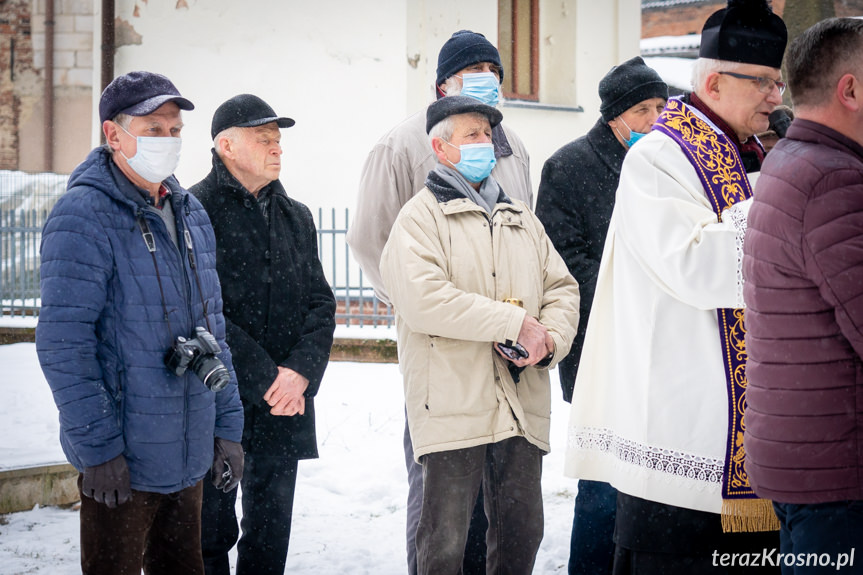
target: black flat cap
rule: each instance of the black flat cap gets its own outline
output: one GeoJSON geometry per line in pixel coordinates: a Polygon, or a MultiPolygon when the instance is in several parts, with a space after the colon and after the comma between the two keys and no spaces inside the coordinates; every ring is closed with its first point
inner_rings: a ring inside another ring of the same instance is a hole
{"type": "Polygon", "coordinates": [[[495,108],[482,103],[473,98],[465,96],[447,96],[439,99],[427,107],[426,118],[426,132],[429,133],[434,126],[446,118],[453,115],[468,113],[480,113],[487,117],[492,128],[501,123],[503,117],[501,112],[495,108]]]}
{"type": "Polygon", "coordinates": [[[219,106],[214,114],[211,126],[211,137],[215,138],[221,131],[233,127],[253,127],[276,122],[279,128],[288,128],[296,124],[293,119],[286,117],[278,117],[273,109],[259,97],[251,94],[241,94],[231,98],[219,106]]]}
{"type": "Polygon", "coordinates": [[[144,116],[150,114],[167,102],[173,101],[183,110],[193,110],[194,106],[191,101],[182,97],[172,82],[166,77],[160,74],[143,71],[133,71],[114,79],[105,89],[100,98],[99,109],[100,121],[112,120],[119,114],[125,114],[133,116],[144,116]]]}

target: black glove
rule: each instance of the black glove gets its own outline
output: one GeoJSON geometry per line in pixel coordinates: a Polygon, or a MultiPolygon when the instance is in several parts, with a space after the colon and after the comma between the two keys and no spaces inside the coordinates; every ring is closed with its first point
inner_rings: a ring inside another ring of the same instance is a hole
{"type": "Polygon", "coordinates": [[[214,445],[214,455],[213,464],[211,469],[212,481],[215,487],[227,493],[237,487],[243,475],[244,461],[244,452],[241,444],[236,442],[216,437],[214,445]]]}
{"type": "Polygon", "coordinates": [[[113,459],[97,466],[85,468],[83,472],[82,487],[82,494],[91,498],[98,503],[104,504],[113,509],[129,501],[132,497],[130,482],[130,476],[126,460],[122,454],[113,459]]]}

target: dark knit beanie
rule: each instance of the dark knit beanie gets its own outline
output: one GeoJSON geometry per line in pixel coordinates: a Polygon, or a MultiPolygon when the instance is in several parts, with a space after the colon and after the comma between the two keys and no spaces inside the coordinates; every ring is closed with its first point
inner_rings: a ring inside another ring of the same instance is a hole
{"type": "Polygon", "coordinates": [[[656,97],[668,99],[668,87],[656,71],[646,65],[641,57],[636,56],[619,65],[612,68],[600,82],[598,90],[601,101],[600,110],[603,120],[607,122],[614,119],[631,107],[645,100],[656,97]]]}
{"type": "Polygon", "coordinates": [[[499,53],[496,47],[487,40],[484,35],[467,30],[462,30],[453,34],[449,40],[444,44],[439,53],[437,71],[436,85],[440,85],[457,72],[471,65],[482,62],[492,62],[500,68],[500,80],[503,80],[504,72],[499,53]]]}
{"type": "Polygon", "coordinates": [[[772,11],[765,0],[729,0],[727,8],[717,11],[708,18],[702,30],[699,57],[765,66],[780,69],[787,42],[787,30],[783,20],[772,11]]]}

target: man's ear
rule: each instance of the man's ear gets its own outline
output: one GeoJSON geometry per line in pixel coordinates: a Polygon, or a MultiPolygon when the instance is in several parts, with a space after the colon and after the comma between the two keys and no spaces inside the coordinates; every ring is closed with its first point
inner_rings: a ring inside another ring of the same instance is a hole
{"type": "Polygon", "coordinates": [[[216,149],[220,158],[233,158],[233,143],[229,137],[223,135],[218,138],[215,144],[216,149]]]}
{"type": "Polygon", "coordinates": [[[119,133],[120,128],[113,121],[107,120],[103,122],[102,128],[106,139],[106,142],[112,150],[120,150],[119,133]]]}
{"type": "Polygon", "coordinates": [[[850,73],[842,76],[837,83],[836,90],[836,97],[843,107],[852,112],[857,112],[863,109],[863,86],[858,78],[850,73]]]}
{"type": "Polygon", "coordinates": [[[433,150],[439,161],[444,162],[448,159],[444,151],[444,141],[440,138],[436,137],[431,140],[433,150]]]}
{"type": "Polygon", "coordinates": [[[704,91],[707,96],[715,100],[719,100],[720,95],[719,83],[722,76],[717,72],[713,72],[706,77],[704,84],[704,91]]]}

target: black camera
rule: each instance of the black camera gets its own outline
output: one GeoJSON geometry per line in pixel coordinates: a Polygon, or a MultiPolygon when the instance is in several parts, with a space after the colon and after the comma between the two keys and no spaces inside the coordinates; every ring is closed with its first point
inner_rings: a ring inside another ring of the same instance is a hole
{"type": "Polygon", "coordinates": [[[223,389],[230,381],[230,375],[223,362],[215,355],[221,351],[220,347],[214,336],[202,327],[195,327],[195,338],[189,339],[179,336],[165,356],[165,364],[176,376],[181,376],[190,368],[210,390],[217,392],[223,389]]]}

